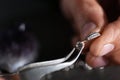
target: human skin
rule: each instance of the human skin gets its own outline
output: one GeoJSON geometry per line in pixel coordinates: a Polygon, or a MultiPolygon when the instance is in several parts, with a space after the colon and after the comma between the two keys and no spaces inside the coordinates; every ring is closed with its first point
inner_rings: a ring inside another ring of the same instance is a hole
{"type": "MultiPolygon", "coordinates": [[[[120,65],[120,40],[120,21],[119,14],[118,14],[116,19],[112,20],[109,19],[107,12],[109,12],[109,8],[111,3],[115,1],[116,1],[115,4],[118,4],[120,1],[118,0],[100,0],[104,3],[102,7],[98,2],[98,0],[61,0],[61,7],[64,14],[71,22],[72,23],[77,34],[76,34],[74,39],[73,40],[75,43],[78,40],[84,40],[86,36],[92,32],[100,32],[101,34],[101,36],[93,41],[91,43],[88,47],[87,45],[87,51],[86,60],[87,64],[91,66],[92,67],[98,67],[110,65],[120,65]],[[105,7],[107,11],[106,11],[102,8],[105,7]]],[[[115,9],[114,9],[110,12],[114,12],[115,9]]],[[[115,15],[116,17],[116,14],[115,15]]]]}

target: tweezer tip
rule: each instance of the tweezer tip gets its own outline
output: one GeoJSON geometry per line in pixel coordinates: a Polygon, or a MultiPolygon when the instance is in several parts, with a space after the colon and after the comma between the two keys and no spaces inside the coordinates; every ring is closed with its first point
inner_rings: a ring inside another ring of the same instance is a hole
{"type": "Polygon", "coordinates": [[[75,48],[76,46],[76,49],[80,50],[81,48],[81,47],[85,46],[85,44],[82,40],[82,42],[79,41],[77,42],[75,48]]]}

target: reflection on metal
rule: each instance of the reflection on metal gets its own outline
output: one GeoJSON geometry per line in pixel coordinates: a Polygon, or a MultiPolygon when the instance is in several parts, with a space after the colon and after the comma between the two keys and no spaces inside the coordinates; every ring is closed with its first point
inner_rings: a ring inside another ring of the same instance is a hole
{"type": "Polygon", "coordinates": [[[90,34],[86,37],[85,41],[86,40],[91,40],[96,38],[100,36],[100,33],[96,32],[94,32],[90,34]]]}
{"type": "MultiPolygon", "coordinates": [[[[86,40],[81,42],[77,42],[76,46],[72,50],[66,57],[59,59],[49,61],[34,63],[27,65],[23,67],[18,70],[17,75],[19,78],[20,79],[16,79],[12,78],[14,80],[39,80],[44,76],[48,74],[53,72],[58,71],[67,67],[68,68],[69,66],[69,70],[70,69],[74,68],[74,65],[72,65],[76,62],[85,46],[85,42],[91,40],[100,36],[100,34],[96,32],[91,34],[86,38],[86,40]],[[73,53],[75,55],[74,58],[72,58],[73,56],[72,57],[73,53]]],[[[16,77],[16,73],[15,75],[12,76],[15,77],[16,77]]]]}
{"type": "MultiPolygon", "coordinates": [[[[34,63],[34,66],[30,66],[29,68],[29,64],[26,68],[21,69],[20,74],[20,76],[21,80],[35,80],[33,79],[38,80],[40,80],[43,76],[52,72],[58,71],[72,65],[73,64],[74,64],[80,55],[82,50],[83,50],[84,46],[84,44],[83,42],[78,45],[81,45],[81,47],[79,47],[79,51],[76,56],[76,57],[71,60],[68,60],[72,57],[70,56],[66,61],[54,64],[50,65],[51,64],[42,65],[38,65],[37,63],[36,67],[34,63]]],[[[73,48],[74,51],[77,49],[73,48]]],[[[73,51],[72,55],[74,53],[73,51]]]]}

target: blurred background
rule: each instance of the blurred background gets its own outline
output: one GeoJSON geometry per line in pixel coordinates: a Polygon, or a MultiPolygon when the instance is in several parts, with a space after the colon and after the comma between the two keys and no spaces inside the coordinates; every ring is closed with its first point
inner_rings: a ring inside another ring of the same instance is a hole
{"type": "Polygon", "coordinates": [[[27,27],[30,27],[31,32],[33,32],[38,39],[39,41],[40,46],[39,53],[40,54],[38,60],[39,61],[54,59],[62,57],[69,53],[69,52],[71,49],[71,39],[73,32],[69,23],[65,19],[60,10],[59,4],[59,0],[0,0],[0,30],[10,28],[21,23],[25,23],[27,27]]]}

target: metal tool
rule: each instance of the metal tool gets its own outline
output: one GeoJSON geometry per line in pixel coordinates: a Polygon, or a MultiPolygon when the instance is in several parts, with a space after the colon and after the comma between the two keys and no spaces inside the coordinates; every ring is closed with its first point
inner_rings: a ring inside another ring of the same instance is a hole
{"type": "Polygon", "coordinates": [[[11,80],[39,80],[44,76],[47,74],[57,71],[58,71],[72,65],[73,64],[74,64],[79,57],[81,53],[85,46],[85,42],[86,42],[95,38],[99,37],[100,35],[100,33],[94,32],[87,36],[85,40],[81,42],[77,42],[76,46],[72,49],[72,50],[66,57],[59,59],[49,61],[34,63],[27,65],[19,69],[17,73],[15,74],[10,75],[9,77],[13,79],[9,79],[11,80]],[[77,50],[78,52],[75,57],[71,60],[72,55],[76,52],[77,50]],[[16,77],[18,78],[15,78],[16,77]]]}

